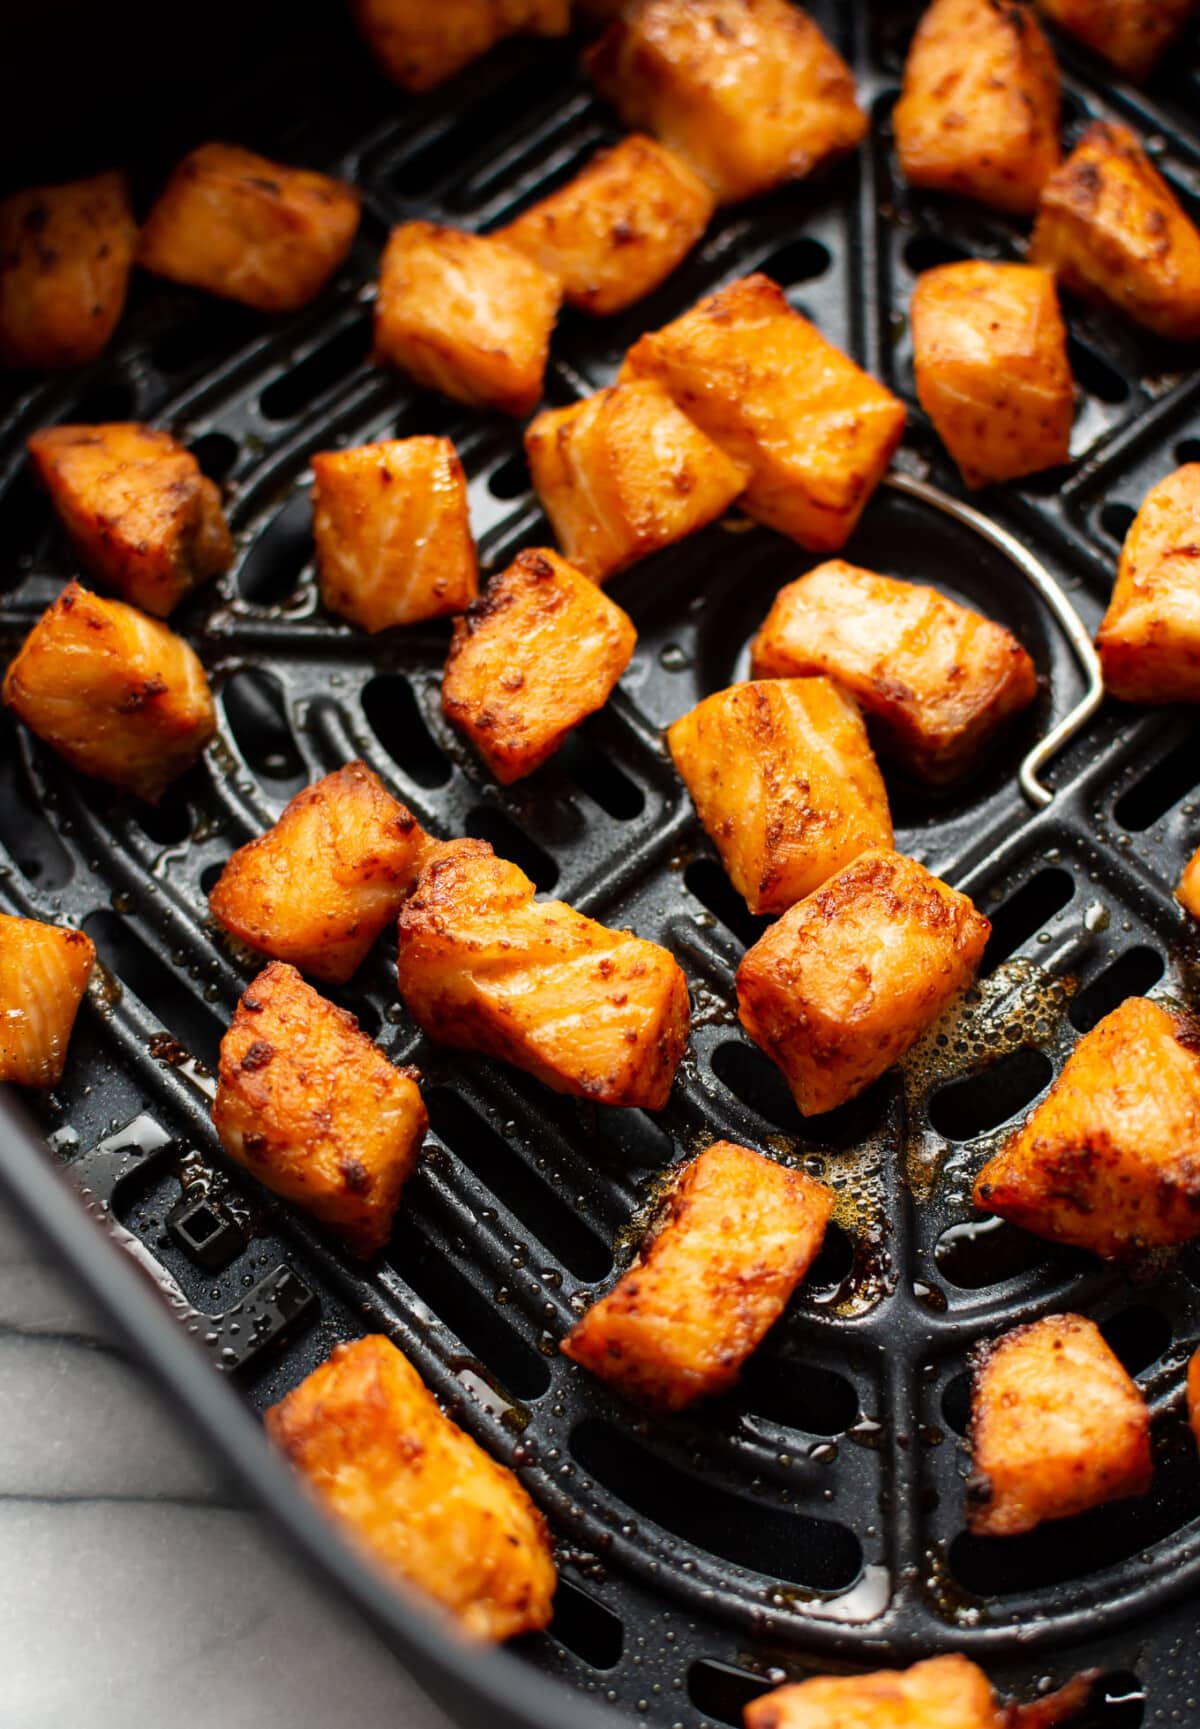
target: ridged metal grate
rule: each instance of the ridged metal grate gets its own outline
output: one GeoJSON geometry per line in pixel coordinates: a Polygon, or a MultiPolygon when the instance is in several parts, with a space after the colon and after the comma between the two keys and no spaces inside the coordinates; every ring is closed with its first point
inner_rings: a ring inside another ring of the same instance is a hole
{"type": "MultiPolygon", "coordinates": [[[[612,703],[530,782],[499,790],[442,720],[436,695],[448,632],[439,626],[372,640],[323,615],[314,596],[307,460],[328,445],[433,430],[454,437],[469,474],[473,525],[489,570],[549,536],[530,491],[518,427],[418,395],[368,364],[370,280],[387,226],[414,214],[487,229],[572,172],[616,127],[577,73],[577,45],[514,44],[440,95],[407,103],[374,79],[347,31],[331,23],[321,88],[355,89],[353,109],[304,121],[303,82],[246,141],[352,174],[367,190],[365,228],[341,280],[317,306],[282,326],[144,281],[112,352],[81,376],[35,388],[15,402],[0,449],[0,651],[9,652],[73,569],[22,464],[23,437],[47,420],[146,417],[175,429],[227,490],[239,561],[172,621],[199,647],[219,695],[220,741],[154,812],[73,777],[8,719],[0,720],[0,906],[84,924],[104,963],[46,1127],[174,1282],[259,1409],[304,1375],[336,1340],[374,1326],[390,1331],[473,1433],[520,1469],[561,1541],[564,1581],[556,1623],[528,1657],[658,1725],[730,1724],[767,1676],[836,1661],[870,1664],[958,1647],[1016,1687],[1093,1662],[1112,1674],[1105,1725],[1140,1722],[1137,1675],[1151,1688],[1147,1722],[1182,1708],[1195,1667],[1176,1652],[1200,1570],[1200,1470],[1176,1395],[1200,1326],[1200,1257],[1191,1252],[1128,1277],[972,1214],[969,1180],[998,1135],[1043,1091],[1076,1036],[1132,991],[1188,996],[1199,951],[1169,893],[1200,832],[1200,726],[1186,716],[1106,709],[1051,770],[1055,802],[1032,816],[1015,786],[1020,756],[1079,696],[1079,674],[1056,626],[999,553],[917,500],[881,491],[847,552],[857,562],[941,584],[1016,629],[1044,675],[1043,695],[959,793],[934,797],[889,775],[899,846],[974,895],[995,923],[984,979],[963,1012],[861,1101],[805,1125],[775,1071],[737,1029],[731,978],[742,948],[761,928],[729,886],[660,744],[663,724],[746,671],[746,644],[776,588],[815,561],[771,533],[728,522],[628,572],[611,589],[641,633],[633,663],[612,703]],[[389,938],[346,990],[334,991],[395,1060],[421,1066],[433,1131],[389,1249],[366,1274],[223,1166],[207,1114],[219,1038],[256,964],[206,921],[204,894],[232,849],[267,826],[300,785],[361,754],[435,833],[480,835],[574,905],[668,944],[688,972],[696,1012],[691,1048],[666,1112],[606,1111],[549,1095],[518,1075],[426,1045],[398,1007],[389,938]],[[730,1399],[669,1421],[639,1419],[557,1354],[558,1338],[632,1248],[662,1167],[722,1133],[803,1163],[839,1190],[837,1218],[817,1267],[730,1399]],[[962,1529],[967,1349],[1017,1321],[1065,1306],[1091,1312],[1153,1401],[1158,1467],[1152,1496],[1005,1543],[980,1544],[962,1529]]],[[[565,313],[555,338],[547,396],[562,403],[610,381],[628,343],[723,282],[761,267],[826,331],[901,392],[913,411],[900,465],[960,490],[914,400],[905,311],[916,271],[957,255],[1020,256],[1021,230],[999,216],[908,193],[894,173],[887,122],[915,6],[826,4],[811,9],[857,65],[876,123],[861,159],[717,218],[697,253],[647,302],[600,324],[565,313]]],[[[1153,479],[1200,453],[1200,377],[1116,319],[1068,307],[1080,400],[1073,474],[987,493],[982,506],[1036,549],[1095,625],[1130,515],[1153,479]]],[[[1118,113],[1152,138],[1162,166],[1200,213],[1197,42],[1147,97],[1101,89],[1084,57],[1063,50],[1070,134],[1091,114],[1118,113]]]]}

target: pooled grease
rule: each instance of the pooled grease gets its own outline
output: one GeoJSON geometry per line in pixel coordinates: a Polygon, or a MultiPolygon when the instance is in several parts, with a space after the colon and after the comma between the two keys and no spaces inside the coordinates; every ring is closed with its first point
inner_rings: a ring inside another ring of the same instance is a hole
{"type": "Polygon", "coordinates": [[[844,1319],[866,1313],[895,1288],[897,1274],[886,1245],[892,1225],[888,1216],[886,1172],[893,1136],[890,1112],[881,1125],[848,1149],[822,1148],[791,1137],[771,1136],[766,1143],[782,1162],[797,1165],[830,1189],[834,1197],[830,1220],[844,1231],[854,1246],[853,1264],[841,1283],[829,1294],[813,1292],[810,1299],[825,1311],[844,1319]]]}
{"type": "MultiPolygon", "coordinates": [[[[783,1162],[797,1164],[830,1188],[835,1196],[832,1219],[854,1243],[854,1264],[838,1288],[828,1296],[814,1293],[811,1300],[842,1319],[867,1313],[896,1288],[899,1273],[889,1249],[891,1228],[888,1175],[896,1154],[915,1203],[930,1201],[953,1145],[933,1130],[928,1117],[929,1102],[943,1086],[980,1071],[1023,1047],[1056,1049],[1074,1037],[1066,1012],[1076,987],[1074,980],[1054,978],[1034,962],[1018,959],[1008,961],[960,996],[921,1038],[899,1066],[903,1108],[886,1112],[877,1127],[848,1148],[822,1147],[796,1137],[768,1136],[767,1145],[783,1162]]],[[[972,1140],[972,1167],[986,1137],[972,1140]]],[[[991,1138],[1001,1140],[1010,1131],[1005,1126],[991,1138]]]]}
{"type": "MultiPolygon", "coordinates": [[[[964,992],[917,1042],[900,1065],[904,1092],[906,1124],[904,1143],[906,1178],[916,1202],[929,1200],[952,1147],[928,1123],[928,1105],[935,1094],[950,1082],[968,1077],[1022,1048],[1056,1048],[1070,1031],[1066,1019],[1068,1005],[1077,987],[1072,978],[1055,978],[1032,961],[1013,958],[964,992]]],[[[985,1137],[973,1137],[976,1148],[985,1137]]]]}

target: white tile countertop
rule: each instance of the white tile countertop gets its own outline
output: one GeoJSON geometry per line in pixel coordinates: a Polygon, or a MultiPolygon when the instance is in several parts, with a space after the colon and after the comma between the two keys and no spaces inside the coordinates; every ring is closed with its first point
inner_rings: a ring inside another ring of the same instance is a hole
{"type": "Polygon", "coordinates": [[[359,1729],[374,1722],[402,1729],[451,1729],[369,1630],[304,1576],[258,1516],[232,1502],[228,1488],[162,1404],[154,1387],[111,1345],[96,1317],[52,1267],[40,1245],[0,1208],[0,1729],[138,1729],[147,1724],[183,1729],[359,1729]]]}

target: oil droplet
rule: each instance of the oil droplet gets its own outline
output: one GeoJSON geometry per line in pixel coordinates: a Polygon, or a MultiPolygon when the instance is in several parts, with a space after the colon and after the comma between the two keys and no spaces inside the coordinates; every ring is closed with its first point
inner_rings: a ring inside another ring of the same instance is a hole
{"type": "Polygon", "coordinates": [[[665,670],[675,672],[683,672],[692,666],[692,657],[681,645],[672,642],[665,645],[660,651],[658,659],[665,670]]]}
{"type": "Polygon", "coordinates": [[[846,1432],[846,1438],[867,1449],[877,1451],[882,1448],[884,1436],[883,1424],[865,1415],[846,1432]]]}
{"type": "Polygon", "coordinates": [[[172,1067],[180,1067],[188,1062],[190,1054],[178,1041],[165,1031],[152,1034],[148,1041],[148,1049],[154,1058],[172,1067]]]}
{"type": "Polygon", "coordinates": [[[926,1572],[922,1583],[925,1594],[938,1613],[947,1621],[959,1625],[977,1625],[987,1619],[986,1606],[962,1587],[952,1573],[945,1550],[940,1544],[926,1551],[926,1572]]]}

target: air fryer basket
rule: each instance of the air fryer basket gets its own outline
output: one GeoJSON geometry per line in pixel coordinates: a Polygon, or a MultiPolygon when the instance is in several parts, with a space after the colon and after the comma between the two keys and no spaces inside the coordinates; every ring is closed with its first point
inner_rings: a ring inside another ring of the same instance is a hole
{"type": "MultiPolygon", "coordinates": [[[[27,433],[51,421],[150,418],[175,430],[225,488],[240,551],[235,569],[175,615],[218,690],[220,740],[154,811],[75,776],[8,718],[0,719],[0,907],[84,926],[104,963],[78,1024],[63,1086],[39,1108],[55,1159],[152,1273],[193,1337],[158,1330],[157,1298],[96,1256],[15,1126],[1,1173],[141,1343],[182,1402],[291,1529],[451,1702],[506,1697],[512,1725],[580,1721],[569,1685],[661,1729],[739,1723],[742,1702],[782,1676],[962,1649],[1015,1692],[1098,1666],[1095,1724],[1189,1721],[1200,1686],[1191,1595],[1200,1576],[1200,1467],[1181,1407],[1182,1372],[1200,1333],[1200,1255],[1191,1250],[1126,1275],[972,1214],[969,1180],[1001,1133],[1044,1090],[1074,1039],[1129,993],[1189,997],[1198,950],[1170,891],[1199,834],[1200,730],[1187,714],[1104,708],[1046,771],[1054,801],[1035,813],[1016,782],[1021,758],[1081,697],[1081,672],[1058,622],[1000,550],[917,496],[881,489],[846,552],[856,562],[941,585],[1013,627],[1038,661],[1043,695],[960,790],[934,796],[889,775],[898,845],[974,896],[995,925],[979,991],[904,1064],[853,1105],[804,1124],[773,1068],[738,1031],[732,970],[759,928],[729,885],[662,748],[662,726],[746,671],[746,644],[776,588],[816,562],[777,535],[731,520],[624,574],[611,588],[640,631],[635,658],[615,698],[533,779],[500,790],[443,722],[437,699],[444,626],[368,638],[321,613],[313,580],[306,463],[316,449],[383,436],[445,431],[459,445],[485,569],[550,536],[530,489],[519,427],[421,395],[369,364],[370,282],[386,228],[416,214],[487,230],[566,177],[618,129],[578,71],[579,41],[512,43],[430,98],[406,99],[379,78],[339,8],[264,8],[249,19],[212,13],[187,78],[141,13],[109,42],[95,16],[82,25],[98,78],[67,77],[59,124],[26,79],[12,183],[127,160],[150,190],[176,150],[212,134],[351,175],[366,192],[364,230],[337,284],[309,310],[279,324],[142,277],[112,350],[87,371],[17,392],[0,438],[0,661],[74,570],[21,459],[27,433]],[[268,825],[302,784],[360,754],[436,834],[481,836],[575,906],[669,945],[688,973],[695,1011],[692,1044],[665,1112],[609,1111],[552,1095],[513,1071],[428,1045],[399,1007],[389,938],[338,998],[396,1060],[421,1067],[433,1133],[387,1251],[365,1271],[223,1161],[208,1117],[219,1038],[255,965],[206,920],[205,894],[232,849],[268,825]],[[518,1650],[565,1689],[523,1696],[504,1657],[454,1658],[401,1602],[389,1607],[254,1454],[237,1401],[260,1412],[347,1336],[388,1331],[467,1428],[519,1470],[557,1534],[563,1581],[554,1627],[518,1650]],[[813,1273],[729,1399],[668,1420],[640,1418],[556,1352],[565,1328],[631,1253],[662,1169],[720,1134],[766,1148],[823,1176],[839,1193],[836,1221],[813,1273]],[[962,1528],[967,1353],[975,1340],[1065,1306],[1093,1314],[1152,1402],[1157,1463],[1153,1494],[1018,1539],[985,1544],[962,1528]]],[[[1020,226],[967,204],[910,194],[895,175],[888,121],[916,5],[823,2],[810,9],[855,65],[875,123],[860,156],[795,187],[719,214],[695,255],[648,301],[603,322],[565,314],[554,341],[547,397],[561,404],[610,381],[627,344],[730,278],[758,268],[911,406],[900,469],[963,495],[914,398],[905,311],[916,272],[957,256],[1020,257],[1020,226]]],[[[1184,355],[1071,303],[1071,354],[1080,389],[1072,472],[985,493],[976,504],[1042,559],[1093,629],[1133,510],[1153,480],[1200,453],[1200,380],[1184,355]]],[[[1068,142],[1093,114],[1133,123],[1196,215],[1200,213],[1200,42],[1195,33],[1143,95],[1062,42],[1068,142]]]]}

